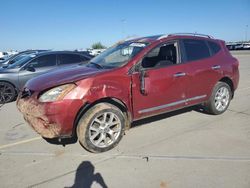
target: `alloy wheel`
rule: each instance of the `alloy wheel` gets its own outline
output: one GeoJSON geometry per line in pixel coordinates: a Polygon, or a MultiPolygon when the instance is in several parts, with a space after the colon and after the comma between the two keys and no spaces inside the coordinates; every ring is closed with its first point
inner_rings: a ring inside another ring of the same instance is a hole
{"type": "Polygon", "coordinates": [[[94,119],[91,123],[89,129],[89,136],[91,143],[95,145],[97,147],[104,148],[109,146],[115,142],[118,138],[121,133],[122,125],[121,127],[121,122],[117,115],[112,112],[105,112],[100,114],[96,117],[94,119]]]}
{"type": "Polygon", "coordinates": [[[224,111],[226,109],[230,99],[230,93],[227,87],[223,87],[219,88],[215,95],[215,108],[219,111],[224,111]]]}
{"type": "Polygon", "coordinates": [[[14,96],[13,90],[13,86],[7,83],[1,82],[0,83],[0,104],[2,104],[12,101],[14,97],[13,94],[14,96]]]}

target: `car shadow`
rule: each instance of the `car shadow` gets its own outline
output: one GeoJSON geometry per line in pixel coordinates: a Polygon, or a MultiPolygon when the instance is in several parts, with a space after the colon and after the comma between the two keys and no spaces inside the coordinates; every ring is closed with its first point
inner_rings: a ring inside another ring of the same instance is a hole
{"type": "Polygon", "coordinates": [[[185,113],[189,112],[194,111],[205,114],[208,114],[204,109],[202,106],[198,105],[194,106],[188,107],[174,111],[168,112],[158,115],[153,116],[139,120],[136,121],[132,123],[131,128],[137,127],[142,125],[158,121],[160,121],[160,120],[172,117],[185,113]]]}
{"type": "Polygon", "coordinates": [[[71,187],[64,187],[67,188],[90,188],[93,183],[95,183],[99,184],[99,187],[106,188],[108,187],[105,182],[101,174],[99,173],[93,173],[95,172],[95,168],[93,164],[89,161],[83,161],[78,167],[76,173],[74,183],[71,187]]]}
{"type": "Polygon", "coordinates": [[[59,138],[61,139],[57,138],[47,138],[43,137],[44,140],[51,144],[58,145],[63,145],[63,146],[76,143],[77,141],[78,140],[76,135],[73,136],[68,138],[59,138]]]}

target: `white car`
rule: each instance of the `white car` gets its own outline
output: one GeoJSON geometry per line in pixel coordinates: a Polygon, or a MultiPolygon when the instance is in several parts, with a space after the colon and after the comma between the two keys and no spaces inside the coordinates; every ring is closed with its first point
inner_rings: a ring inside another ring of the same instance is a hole
{"type": "Polygon", "coordinates": [[[243,49],[243,44],[241,43],[239,43],[235,45],[235,50],[239,50],[243,49]]]}
{"type": "Polygon", "coordinates": [[[250,43],[244,43],[243,45],[243,49],[250,49],[250,43]]]}
{"type": "Polygon", "coordinates": [[[89,49],[89,54],[95,56],[99,55],[101,53],[107,49],[91,49],[90,51],[89,49]]]}
{"type": "Polygon", "coordinates": [[[0,61],[3,60],[9,56],[10,55],[6,52],[0,52],[0,61]]]}

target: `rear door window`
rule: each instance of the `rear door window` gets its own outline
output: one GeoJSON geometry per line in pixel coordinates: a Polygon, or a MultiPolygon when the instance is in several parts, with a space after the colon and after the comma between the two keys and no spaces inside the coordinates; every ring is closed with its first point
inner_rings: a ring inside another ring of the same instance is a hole
{"type": "Polygon", "coordinates": [[[82,62],[82,58],[81,60],[80,55],[74,54],[59,54],[58,57],[58,64],[60,65],[64,65],[78,63],[82,62]]]}
{"type": "Polygon", "coordinates": [[[209,49],[205,41],[201,40],[185,39],[183,40],[185,51],[186,51],[186,55],[187,61],[193,61],[210,57],[210,54],[209,49]]]}
{"type": "Polygon", "coordinates": [[[51,66],[55,66],[56,64],[56,55],[52,54],[53,55],[44,55],[37,58],[32,61],[29,65],[31,65],[35,68],[47,67],[51,66]]]}

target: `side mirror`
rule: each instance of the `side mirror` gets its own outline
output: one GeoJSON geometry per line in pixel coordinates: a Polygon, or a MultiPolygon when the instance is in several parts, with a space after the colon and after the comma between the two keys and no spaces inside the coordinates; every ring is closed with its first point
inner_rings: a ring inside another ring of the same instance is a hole
{"type": "Polygon", "coordinates": [[[34,67],[31,65],[32,66],[28,66],[26,69],[27,71],[34,72],[36,71],[34,67]]]}

